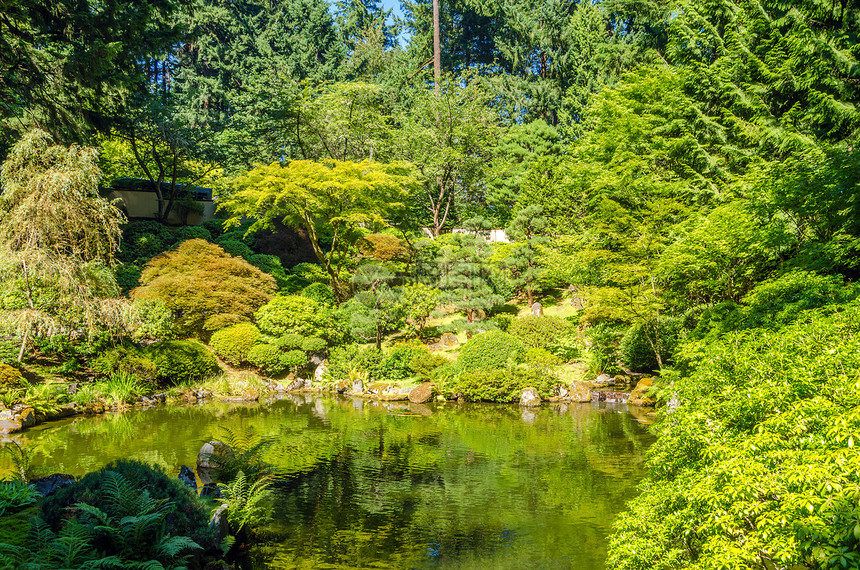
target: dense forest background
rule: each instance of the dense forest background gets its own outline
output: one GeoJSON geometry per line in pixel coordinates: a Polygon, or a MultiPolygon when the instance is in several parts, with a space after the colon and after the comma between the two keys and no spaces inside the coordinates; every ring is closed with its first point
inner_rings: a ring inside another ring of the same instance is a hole
{"type": "MultiPolygon", "coordinates": [[[[213,340],[220,329],[253,325],[264,332],[258,359],[296,367],[313,353],[351,339],[381,347],[385,335],[407,328],[420,338],[432,310],[442,305],[463,314],[465,328],[508,328],[514,318],[500,316],[508,300],[562,299],[576,309],[566,322],[580,341],[535,347],[562,361],[583,357],[589,372],[661,371],[653,398],[673,402],[659,428],[649,479],[616,528],[612,568],[856,568],[860,562],[859,464],[853,446],[860,433],[860,368],[856,348],[860,261],[860,108],[860,8],[854,0],[442,1],[439,18],[442,75],[434,78],[432,3],[403,1],[403,18],[394,18],[374,0],[159,0],[90,2],[1,0],[0,9],[0,150],[4,205],[0,241],[18,256],[6,269],[20,272],[0,302],[22,351],[30,338],[86,327],[93,331],[120,314],[83,301],[111,297],[92,275],[61,281],[83,263],[104,257],[116,286],[138,301],[159,297],[172,312],[144,311],[142,322],[172,318],[179,336],[213,340]],[[77,180],[146,179],[159,195],[158,219],[184,207],[183,184],[214,188],[229,224],[175,230],[140,221],[124,226],[104,212],[59,237],[50,222],[66,215],[43,204],[87,199],[38,174],[60,163],[85,167],[77,180]],[[333,306],[332,321],[299,330],[290,318],[308,307],[289,295],[316,284],[316,301],[333,306]],[[214,309],[188,291],[221,281],[219,271],[250,276],[214,309]],[[19,198],[32,180],[52,198],[38,207],[19,198]],[[513,243],[490,247],[480,234],[503,227],[513,243]],[[13,232],[27,219],[45,227],[42,237],[13,232]],[[228,269],[224,251],[260,270],[228,269]],[[117,234],[104,243],[88,233],[95,225],[117,234]],[[30,258],[52,269],[40,275],[27,273],[30,258]],[[307,346],[283,333],[316,338],[320,346],[307,346]]],[[[492,374],[448,369],[453,382],[477,384],[475,399],[485,399],[492,374]]],[[[359,355],[341,351],[345,374],[359,355]]]]}

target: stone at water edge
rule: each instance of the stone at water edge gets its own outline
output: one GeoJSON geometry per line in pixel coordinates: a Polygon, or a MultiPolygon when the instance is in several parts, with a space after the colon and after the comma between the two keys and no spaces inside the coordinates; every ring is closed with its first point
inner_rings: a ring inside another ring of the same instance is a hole
{"type": "Polygon", "coordinates": [[[212,457],[218,455],[229,458],[234,456],[234,452],[230,446],[220,441],[214,440],[204,443],[198,454],[197,467],[197,474],[201,482],[205,485],[213,483],[211,476],[211,470],[218,468],[217,459],[214,462],[212,457]]]}
{"type": "Polygon", "coordinates": [[[594,384],[600,386],[607,386],[615,384],[615,379],[607,374],[601,374],[595,379],[594,384]]]}
{"type": "Polygon", "coordinates": [[[352,386],[352,392],[356,394],[360,394],[364,392],[364,384],[362,380],[361,379],[357,379],[353,381],[352,386]]]}
{"type": "Polygon", "coordinates": [[[22,429],[21,423],[13,420],[0,419],[0,435],[8,434],[19,431],[22,429]]]}
{"type": "Polygon", "coordinates": [[[656,406],[656,401],[646,395],[647,391],[653,386],[653,377],[645,377],[640,380],[627,400],[627,405],[638,406],[656,406]]]}
{"type": "Polygon", "coordinates": [[[33,486],[41,495],[46,496],[53,494],[58,489],[64,486],[72,484],[75,480],[74,476],[67,474],[54,474],[49,476],[31,480],[28,483],[33,486]]]}
{"type": "Polygon", "coordinates": [[[529,407],[535,407],[541,405],[541,398],[538,392],[535,388],[530,387],[523,390],[520,401],[520,406],[529,407]]]}
{"type": "Polygon", "coordinates": [[[586,382],[575,381],[570,384],[569,391],[569,397],[571,402],[582,403],[590,402],[592,399],[590,387],[586,382]]]}
{"type": "Polygon", "coordinates": [[[429,382],[425,382],[409,391],[408,397],[410,402],[417,404],[424,404],[432,401],[435,394],[435,384],[429,382]]]}
{"type": "Polygon", "coordinates": [[[36,424],[36,417],[34,409],[31,407],[25,407],[17,413],[16,420],[22,424],[20,425],[24,428],[30,427],[36,424]]]}
{"type": "Polygon", "coordinates": [[[197,485],[195,476],[193,471],[188,466],[182,465],[179,472],[178,477],[185,485],[194,490],[195,494],[197,491],[197,485]]]}
{"type": "Polygon", "coordinates": [[[317,385],[323,384],[324,375],[328,373],[327,363],[326,359],[317,366],[314,372],[314,380],[317,385]]]}
{"type": "Polygon", "coordinates": [[[531,307],[531,314],[534,316],[543,316],[543,309],[541,303],[537,302],[534,302],[531,307]]]}
{"type": "Polygon", "coordinates": [[[304,379],[297,377],[290,384],[286,386],[286,390],[289,392],[295,391],[304,390],[306,386],[306,382],[304,379]]]}

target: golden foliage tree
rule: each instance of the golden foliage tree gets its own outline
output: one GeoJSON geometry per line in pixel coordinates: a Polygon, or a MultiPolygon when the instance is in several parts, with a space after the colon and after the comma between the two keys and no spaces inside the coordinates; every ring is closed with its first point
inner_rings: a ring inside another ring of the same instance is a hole
{"type": "Polygon", "coordinates": [[[125,320],[129,313],[128,304],[116,299],[118,291],[109,268],[120,239],[120,226],[125,217],[117,208],[97,194],[101,173],[97,163],[97,150],[89,147],[56,145],[48,133],[33,129],[14,146],[0,172],[0,274],[5,301],[0,307],[0,322],[6,330],[22,336],[20,361],[29,338],[61,333],[92,332],[125,320]]]}
{"type": "Polygon", "coordinates": [[[141,276],[140,286],[130,292],[133,299],[158,298],[175,314],[177,334],[189,336],[207,336],[217,330],[244,321],[250,321],[254,312],[269,301],[276,288],[274,278],[239,257],[230,256],[220,247],[200,239],[192,239],[184,242],[176,249],[162,254],[149,261],[141,276]]]}

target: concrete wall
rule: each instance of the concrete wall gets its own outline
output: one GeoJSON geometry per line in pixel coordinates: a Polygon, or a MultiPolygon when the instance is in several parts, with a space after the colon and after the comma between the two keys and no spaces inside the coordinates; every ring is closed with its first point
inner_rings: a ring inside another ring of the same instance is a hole
{"type": "MultiPolygon", "coordinates": [[[[112,189],[108,196],[108,200],[120,200],[119,205],[126,213],[129,218],[145,218],[156,219],[158,210],[158,204],[156,194],[152,192],[118,189],[112,189]]],[[[203,207],[202,214],[193,211],[186,216],[181,214],[183,209],[174,205],[166,223],[177,225],[196,225],[215,217],[215,203],[211,201],[195,201],[203,207]]]]}

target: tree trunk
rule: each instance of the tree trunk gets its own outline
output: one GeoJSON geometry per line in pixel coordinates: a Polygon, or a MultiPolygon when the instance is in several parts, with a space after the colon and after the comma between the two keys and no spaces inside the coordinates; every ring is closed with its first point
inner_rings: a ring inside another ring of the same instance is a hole
{"type": "Polygon", "coordinates": [[[433,18],[433,39],[434,61],[434,82],[437,95],[441,94],[440,93],[441,67],[440,38],[440,25],[439,0],[433,0],[432,4],[433,18]]]}

